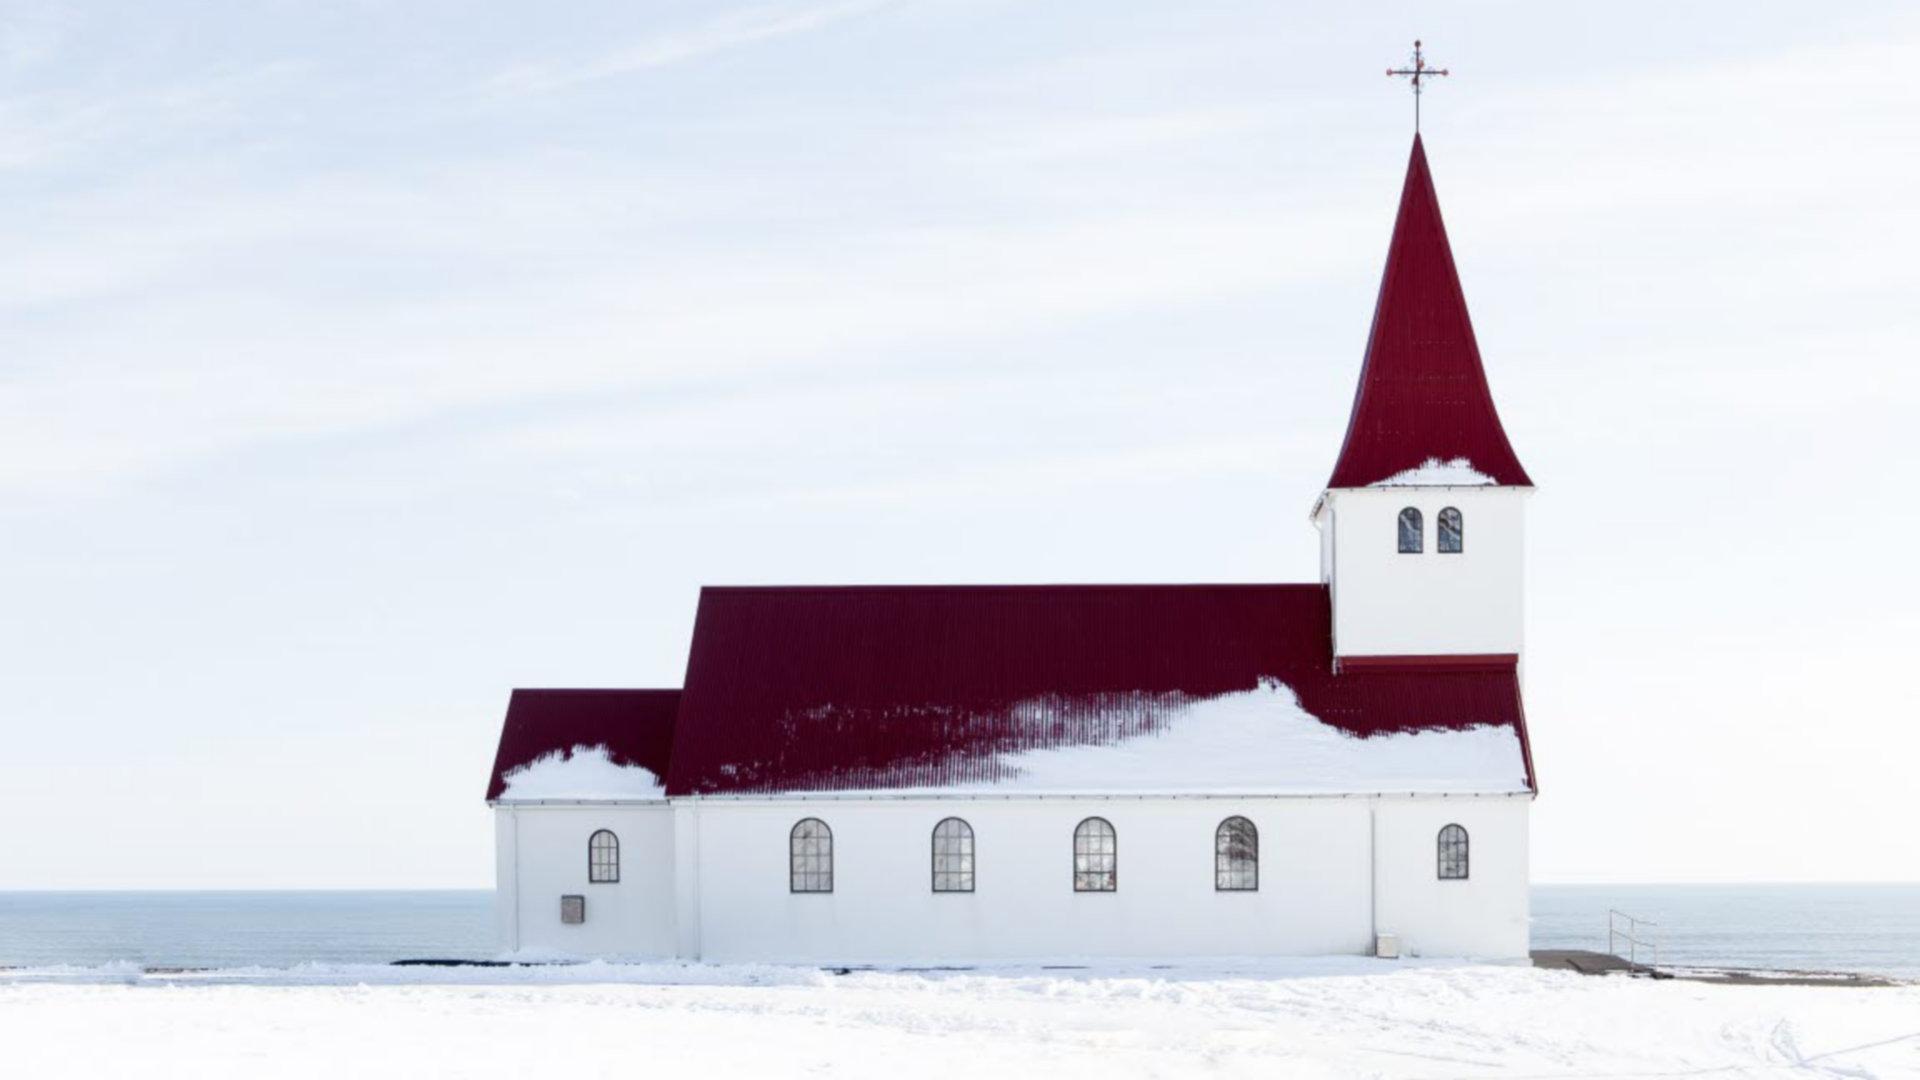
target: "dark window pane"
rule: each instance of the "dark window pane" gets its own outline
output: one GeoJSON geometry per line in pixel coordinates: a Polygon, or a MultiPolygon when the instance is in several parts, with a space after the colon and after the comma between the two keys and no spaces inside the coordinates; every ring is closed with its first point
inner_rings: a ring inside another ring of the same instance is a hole
{"type": "Polygon", "coordinates": [[[608,830],[599,830],[592,834],[589,841],[589,883],[614,883],[619,881],[619,853],[617,836],[608,830]]]}
{"type": "Polygon", "coordinates": [[[1437,550],[1442,553],[1461,553],[1463,549],[1463,522],[1461,513],[1458,509],[1450,507],[1442,510],[1438,517],[1437,550]]]}
{"type": "Polygon", "coordinates": [[[1076,828],[1074,836],[1074,879],[1076,891],[1115,891],[1117,887],[1117,837],[1111,824],[1100,818],[1091,818],[1084,821],[1076,828]]]}
{"type": "Polygon", "coordinates": [[[1258,888],[1258,840],[1257,831],[1249,819],[1235,816],[1224,820],[1216,831],[1216,889],[1223,891],[1250,891],[1258,888]]]}
{"type": "Polygon", "coordinates": [[[791,892],[830,893],[833,888],[832,839],[830,831],[823,821],[809,818],[797,823],[790,834],[790,888],[791,892]]]}
{"type": "Polygon", "coordinates": [[[1421,553],[1424,548],[1422,513],[1416,508],[1408,507],[1400,512],[1398,520],[1398,549],[1400,553],[1421,553]]]}
{"type": "Polygon", "coordinates": [[[1463,880],[1469,878],[1469,839],[1466,830],[1457,824],[1450,824],[1440,831],[1438,839],[1438,877],[1444,880],[1463,880]]]}
{"type": "Polygon", "coordinates": [[[974,852],[973,835],[970,825],[962,819],[948,818],[936,825],[933,835],[933,888],[935,892],[973,892],[973,866],[974,852]]]}

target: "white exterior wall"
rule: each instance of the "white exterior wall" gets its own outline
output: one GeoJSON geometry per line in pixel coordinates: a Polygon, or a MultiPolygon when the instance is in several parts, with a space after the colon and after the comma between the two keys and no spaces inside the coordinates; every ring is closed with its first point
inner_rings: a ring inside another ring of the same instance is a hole
{"type": "Polygon", "coordinates": [[[1364,800],[1113,799],[1003,800],[709,801],[701,804],[702,955],[716,961],[868,962],[1041,957],[1362,953],[1369,942],[1367,815],[1364,800]],[[1220,893],[1214,890],[1214,833],[1220,821],[1235,814],[1249,817],[1260,831],[1264,874],[1258,892],[1220,893]],[[832,894],[790,894],[787,870],[788,835],[793,823],[812,815],[828,823],[834,834],[835,890],[832,894]],[[945,816],[962,816],[975,830],[976,892],[935,894],[931,890],[931,832],[945,816]],[[1076,894],[1072,881],[1074,828],[1090,816],[1103,817],[1116,828],[1118,891],[1076,894]]]}
{"type": "Polygon", "coordinates": [[[1505,799],[1426,798],[1381,800],[1377,808],[1375,850],[1378,890],[1377,916],[1381,933],[1399,934],[1405,954],[1523,959],[1528,955],[1530,934],[1529,841],[1530,796],[1505,799]],[[1465,880],[1438,879],[1438,833],[1447,824],[1461,824],[1469,835],[1469,877],[1465,880]]]}
{"type": "Polygon", "coordinates": [[[496,909],[501,950],[506,953],[665,957],[676,954],[673,809],[664,801],[635,804],[579,803],[503,803],[495,806],[497,865],[496,909]],[[605,828],[614,832],[620,843],[620,881],[592,884],[588,879],[588,840],[595,831],[605,828]],[[585,897],[585,923],[570,926],[561,922],[561,896],[578,895],[585,897]]]}
{"type": "Polygon", "coordinates": [[[1381,656],[1519,654],[1523,652],[1524,503],[1531,489],[1488,487],[1397,487],[1328,490],[1314,521],[1322,530],[1322,572],[1331,589],[1335,656],[1381,656]],[[1416,506],[1424,517],[1425,549],[1420,555],[1399,553],[1397,522],[1401,508],[1416,506]],[[1462,511],[1464,551],[1450,555],[1437,552],[1438,515],[1447,506],[1462,511]]]}
{"type": "Polygon", "coordinates": [[[1490,853],[1517,842],[1521,850],[1488,858],[1485,870],[1443,899],[1481,905],[1426,913],[1419,898],[1394,899],[1395,927],[1408,949],[1432,955],[1524,956],[1526,952],[1526,798],[1328,798],[713,800],[699,802],[700,957],[716,962],[876,963],[1101,957],[1368,954],[1373,941],[1378,857],[1405,863],[1392,869],[1395,889],[1412,890],[1435,871],[1434,836],[1462,804],[1476,808],[1466,825],[1490,853]],[[794,823],[811,815],[828,823],[834,834],[835,892],[796,895],[788,890],[788,835],[794,823]],[[1234,814],[1252,819],[1260,833],[1261,887],[1252,893],[1215,891],[1214,838],[1219,822],[1234,814]],[[1072,886],[1072,839],[1075,826],[1089,816],[1104,817],[1117,830],[1119,890],[1112,893],[1076,893],[1072,886]],[[931,832],[947,816],[961,816],[974,828],[977,890],[970,894],[931,892],[931,832]],[[1435,822],[1424,853],[1411,852],[1401,838],[1422,829],[1428,817],[1435,822]],[[1377,826],[1399,844],[1390,857],[1373,849],[1377,826]],[[1506,918],[1519,911],[1518,936],[1506,918]]]}
{"type": "Polygon", "coordinates": [[[1275,798],[695,799],[635,805],[535,804],[497,807],[501,949],[526,955],[679,956],[716,962],[886,964],[1121,957],[1208,957],[1371,953],[1375,931],[1398,934],[1408,955],[1522,958],[1528,949],[1527,797],[1356,796],[1275,798]],[[1214,835],[1221,820],[1244,815],[1260,830],[1259,890],[1221,893],[1214,889],[1214,835]],[[931,830],[948,815],[964,818],[975,831],[977,885],[973,894],[932,892],[931,830]],[[824,820],[834,832],[834,892],[798,895],[789,890],[789,834],[807,816],[824,820]],[[1097,815],[1117,830],[1119,890],[1078,894],[1072,887],[1074,827],[1097,815]],[[1469,829],[1472,873],[1466,881],[1437,880],[1437,836],[1449,822],[1469,829]],[[611,828],[621,839],[621,882],[587,883],[587,839],[596,828],[611,828]],[[565,893],[587,897],[587,923],[562,925],[559,907],[565,893]]]}

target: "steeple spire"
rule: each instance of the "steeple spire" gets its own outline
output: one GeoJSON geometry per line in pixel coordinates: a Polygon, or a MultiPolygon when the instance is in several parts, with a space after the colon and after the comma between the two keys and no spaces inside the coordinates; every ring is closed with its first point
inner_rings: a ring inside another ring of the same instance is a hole
{"type": "Polygon", "coordinates": [[[1416,133],[1348,430],[1328,488],[1352,488],[1369,486],[1434,461],[1453,464],[1464,458],[1472,470],[1503,486],[1532,486],[1508,441],[1488,386],[1440,212],[1421,137],[1416,133]]]}

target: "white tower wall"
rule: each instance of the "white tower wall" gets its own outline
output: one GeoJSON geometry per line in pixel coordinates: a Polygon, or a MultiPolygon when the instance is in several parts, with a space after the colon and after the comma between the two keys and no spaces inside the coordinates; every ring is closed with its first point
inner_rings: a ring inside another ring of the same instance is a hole
{"type": "Polygon", "coordinates": [[[1421,656],[1518,655],[1524,651],[1524,507],[1532,489],[1493,487],[1392,487],[1328,490],[1313,518],[1322,533],[1322,577],[1331,589],[1334,651],[1337,658],[1421,656]],[[1398,516],[1408,506],[1420,509],[1424,524],[1423,550],[1417,554],[1398,551],[1398,516]],[[1448,506],[1460,510],[1463,520],[1463,550],[1457,554],[1438,551],[1439,515],[1448,506]]]}

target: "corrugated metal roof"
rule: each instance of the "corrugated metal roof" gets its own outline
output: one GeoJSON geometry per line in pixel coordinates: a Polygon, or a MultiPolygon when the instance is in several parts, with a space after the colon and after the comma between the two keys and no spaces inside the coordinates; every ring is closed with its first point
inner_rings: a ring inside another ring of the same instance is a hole
{"type": "Polygon", "coordinates": [[[1436,458],[1444,462],[1463,457],[1477,470],[1503,485],[1532,485],[1504,433],[1485,375],[1421,140],[1416,135],[1347,433],[1328,488],[1366,487],[1436,458]]]}
{"type": "Polygon", "coordinates": [[[570,755],[576,746],[605,746],[614,765],[638,765],[663,778],[668,773],[681,690],[516,689],[511,696],[486,796],[489,801],[502,797],[506,774],[552,752],[570,755]]]}
{"type": "Polygon", "coordinates": [[[1511,663],[1334,675],[1327,590],[1319,585],[707,588],[701,596],[667,784],[668,795],[935,788],[992,781],[998,755],[1040,748],[1108,744],[1156,723],[1153,701],[1176,703],[1254,689],[1267,679],[1286,683],[1313,717],[1353,735],[1505,725],[1525,741],[1517,676],[1511,663]],[[1020,705],[1045,700],[1047,724],[1016,715],[1020,705]]]}

